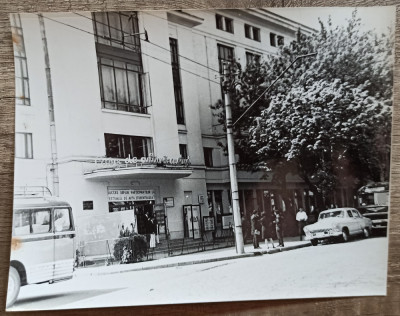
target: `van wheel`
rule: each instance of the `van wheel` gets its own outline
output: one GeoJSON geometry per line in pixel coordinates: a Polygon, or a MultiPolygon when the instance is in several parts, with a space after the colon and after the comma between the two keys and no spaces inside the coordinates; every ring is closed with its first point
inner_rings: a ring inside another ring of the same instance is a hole
{"type": "Polygon", "coordinates": [[[6,306],[7,308],[12,306],[15,302],[18,296],[20,289],[21,283],[20,276],[18,272],[14,267],[10,267],[9,272],[8,286],[7,295],[7,299],[6,306]]]}

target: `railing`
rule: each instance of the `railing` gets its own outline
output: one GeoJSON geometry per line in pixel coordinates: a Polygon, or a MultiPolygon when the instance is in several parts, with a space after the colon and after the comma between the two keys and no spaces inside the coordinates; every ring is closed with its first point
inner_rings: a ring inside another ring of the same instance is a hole
{"type": "Polygon", "coordinates": [[[14,198],[24,198],[51,197],[52,195],[51,191],[45,186],[15,186],[14,189],[14,198]]]}
{"type": "MultiPolygon", "coordinates": [[[[146,241],[145,249],[142,256],[135,262],[140,262],[160,259],[168,257],[200,252],[234,246],[234,235],[219,236],[216,238],[190,239],[192,238],[165,239],[161,239],[157,242],[155,247],[150,247],[149,241],[151,235],[138,235],[144,237],[146,241]]],[[[77,250],[76,267],[86,267],[96,265],[109,265],[127,263],[135,263],[133,262],[124,262],[123,258],[115,258],[115,247],[124,243],[125,253],[129,254],[135,247],[133,241],[133,237],[123,237],[121,238],[107,239],[83,242],[80,243],[77,250]]]]}

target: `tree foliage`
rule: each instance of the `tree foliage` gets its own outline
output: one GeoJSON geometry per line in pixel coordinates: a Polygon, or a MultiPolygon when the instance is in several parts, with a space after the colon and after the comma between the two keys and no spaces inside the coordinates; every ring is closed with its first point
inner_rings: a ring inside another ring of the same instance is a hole
{"type": "MultiPolygon", "coordinates": [[[[379,36],[370,31],[361,31],[361,21],[354,10],[352,17],[345,26],[333,26],[329,20],[326,25],[320,21],[320,31],[311,35],[305,35],[299,30],[295,41],[286,46],[280,47],[278,55],[270,56],[260,63],[255,62],[251,64],[234,79],[236,84],[228,84],[232,99],[233,121],[235,121],[271,84],[297,56],[316,52],[317,56],[298,60],[271,88],[235,128],[236,151],[240,154],[242,164],[251,169],[263,167],[271,170],[275,181],[284,183],[287,173],[297,174],[309,185],[310,189],[324,198],[340,184],[356,188],[365,182],[388,180],[390,147],[393,70],[393,54],[394,36],[383,34],[379,36]]],[[[225,120],[221,103],[217,108],[221,122],[225,120]]]]}

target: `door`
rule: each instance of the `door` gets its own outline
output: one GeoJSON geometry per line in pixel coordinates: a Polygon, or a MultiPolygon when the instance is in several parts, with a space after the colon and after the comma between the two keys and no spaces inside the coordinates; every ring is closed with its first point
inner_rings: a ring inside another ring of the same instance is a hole
{"type": "Polygon", "coordinates": [[[198,205],[184,205],[183,207],[184,223],[184,227],[185,237],[194,238],[192,239],[197,239],[201,238],[200,224],[201,220],[200,213],[200,206],[198,205]]]}
{"type": "Polygon", "coordinates": [[[75,240],[75,233],[72,215],[72,210],[67,207],[62,208],[56,208],[53,210],[54,244],[54,279],[59,279],[72,277],[75,253],[74,254],[75,248],[74,242],[75,240]]]}

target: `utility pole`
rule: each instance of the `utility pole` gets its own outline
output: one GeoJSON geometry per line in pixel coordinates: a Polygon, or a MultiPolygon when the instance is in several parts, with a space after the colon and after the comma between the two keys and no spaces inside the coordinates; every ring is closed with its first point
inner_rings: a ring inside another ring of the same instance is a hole
{"type": "Polygon", "coordinates": [[[44,19],[42,14],[39,14],[39,22],[42,40],[43,49],[45,61],[46,83],[47,90],[48,96],[48,104],[49,118],[50,128],[51,150],[51,167],[53,188],[52,192],[54,196],[59,197],[59,183],[58,162],[57,143],[56,132],[53,94],[51,73],[49,57],[47,40],[44,19]]]}
{"type": "Polygon", "coordinates": [[[244,244],[241,219],[239,200],[237,175],[234,144],[233,133],[233,128],[253,107],[272,87],[297,61],[305,58],[317,56],[317,53],[311,53],[309,54],[297,56],[291,63],[261,94],[247,109],[233,124],[232,118],[231,103],[231,99],[229,83],[230,70],[229,69],[228,63],[224,63],[223,71],[224,81],[224,95],[225,105],[226,123],[227,137],[228,155],[230,175],[232,202],[232,207],[234,219],[235,229],[236,252],[239,254],[244,254],[244,244]]]}
{"type": "Polygon", "coordinates": [[[231,104],[231,99],[229,87],[225,85],[229,82],[229,68],[227,63],[224,63],[224,97],[225,103],[226,125],[227,135],[228,155],[229,163],[230,177],[232,200],[232,207],[234,220],[235,230],[235,237],[236,251],[239,255],[244,253],[244,244],[240,210],[238,189],[237,174],[235,156],[234,142],[233,135],[232,117],[231,104]]]}

